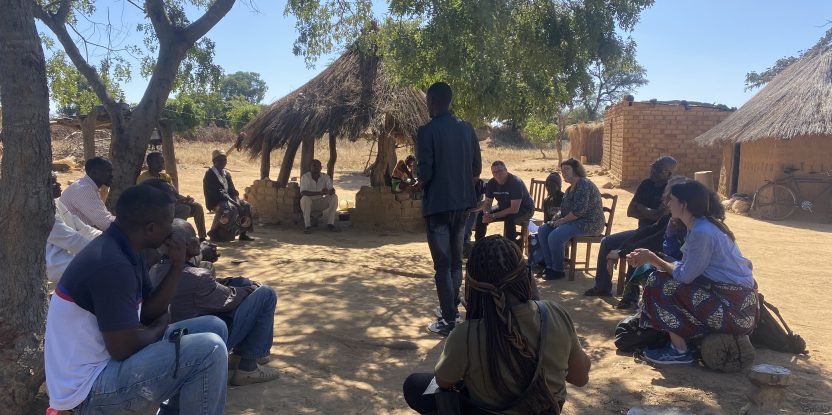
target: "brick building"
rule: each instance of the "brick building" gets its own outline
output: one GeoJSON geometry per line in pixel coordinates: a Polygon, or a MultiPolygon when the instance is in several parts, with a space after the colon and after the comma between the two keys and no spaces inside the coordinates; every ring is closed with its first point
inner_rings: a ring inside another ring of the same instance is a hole
{"type": "Polygon", "coordinates": [[[623,186],[631,186],[649,176],[650,163],[661,155],[671,155],[679,161],[678,174],[693,177],[694,172],[705,170],[719,171],[722,158],[722,149],[712,146],[701,146],[693,140],[724,120],[733,111],[722,105],[715,105],[682,101],[658,102],[659,101],[637,102],[625,100],[607,109],[604,119],[603,150],[601,167],[608,170],[614,182],[623,186]]]}

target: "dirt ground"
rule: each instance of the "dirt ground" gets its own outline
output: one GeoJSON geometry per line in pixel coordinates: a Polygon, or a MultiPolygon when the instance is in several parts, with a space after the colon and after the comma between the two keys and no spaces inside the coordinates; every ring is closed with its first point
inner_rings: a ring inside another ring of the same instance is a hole
{"type": "MultiPolygon", "coordinates": [[[[334,235],[321,228],[311,235],[303,235],[301,227],[258,226],[250,243],[231,242],[220,245],[222,257],[217,264],[218,276],[244,275],[274,286],[279,294],[271,365],[280,369],[282,378],[270,383],[229,389],[227,408],[229,414],[313,413],[334,414],[410,414],[401,394],[401,383],[410,372],[431,372],[443,345],[442,338],[425,331],[437,302],[432,276],[432,266],[424,234],[360,232],[351,228],[334,235]]],[[[828,306],[830,269],[825,266],[832,244],[832,226],[804,221],[769,223],[729,213],[727,222],[736,235],[743,254],[754,262],[755,277],[768,300],[778,307],[791,328],[807,340],[809,355],[794,356],[758,349],[755,362],[779,364],[793,370],[796,383],[789,388],[786,406],[787,413],[832,413],[832,312],[828,306]]],[[[542,282],[542,297],[560,302],[570,311],[583,346],[593,361],[589,384],[582,388],[570,387],[564,414],[622,414],[636,405],[673,405],[699,414],[736,413],[744,403],[749,383],[744,374],[719,374],[700,367],[655,368],[635,360],[632,356],[617,354],[611,339],[615,325],[628,313],[614,309],[615,298],[586,298],[580,294],[592,285],[592,277],[579,274],[576,281],[542,282]]],[[[207,144],[178,144],[180,191],[202,200],[201,181],[214,146],[207,144]]],[[[543,178],[556,163],[531,150],[513,150],[484,147],[483,164],[499,159],[506,160],[510,170],[524,179],[543,178]]],[[[354,194],[369,180],[359,172],[367,157],[365,148],[340,157],[335,182],[340,199],[354,200],[354,194]]],[[[240,192],[260,175],[258,164],[239,154],[231,154],[228,167],[240,192]]],[[[631,190],[616,189],[608,191],[619,196],[613,232],[635,228],[636,221],[626,217],[626,208],[632,196],[631,190]]],[[[61,174],[63,184],[81,173],[61,174]]],[[[592,178],[600,187],[607,179],[595,174],[592,178]]],[[[490,232],[502,231],[492,225],[490,232]]]]}

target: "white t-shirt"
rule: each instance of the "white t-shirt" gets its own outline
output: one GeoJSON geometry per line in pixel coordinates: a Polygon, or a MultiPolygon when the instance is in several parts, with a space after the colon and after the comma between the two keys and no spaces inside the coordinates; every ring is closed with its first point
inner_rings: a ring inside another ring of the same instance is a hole
{"type": "Polygon", "coordinates": [[[322,173],[316,182],[312,177],[311,172],[307,172],[301,177],[300,184],[300,191],[320,192],[324,189],[333,189],[332,179],[326,174],[322,173]]]}

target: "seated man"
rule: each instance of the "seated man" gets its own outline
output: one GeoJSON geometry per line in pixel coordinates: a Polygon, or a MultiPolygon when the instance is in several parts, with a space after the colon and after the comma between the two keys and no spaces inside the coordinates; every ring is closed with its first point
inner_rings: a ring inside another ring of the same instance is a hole
{"type": "Polygon", "coordinates": [[[61,186],[55,173],[52,173],[52,188],[56,208],[55,221],[47,240],[46,253],[46,259],[47,277],[49,281],[57,283],[67,267],[75,256],[94,239],[100,235],[101,231],[86,224],[80,219],[68,211],[59,200],[61,193],[61,186]]]}
{"type": "Polygon", "coordinates": [[[320,160],[312,160],[310,167],[310,171],[304,174],[300,180],[300,195],[301,193],[300,205],[303,215],[305,227],[304,233],[308,234],[311,233],[311,213],[314,211],[323,213],[330,231],[339,232],[341,229],[335,226],[335,222],[338,206],[338,198],[335,192],[331,178],[326,174],[321,172],[322,166],[320,160]]]}
{"type": "MultiPolygon", "coordinates": [[[[176,198],[175,217],[183,219],[190,217],[194,218],[200,241],[204,241],[207,237],[205,225],[205,220],[203,207],[190,196],[183,196],[176,192],[176,198]]],[[[173,186],[173,181],[171,176],[164,171],[165,161],[163,154],[159,152],[151,152],[146,157],[146,162],[148,169],[142,172],[136,180],[136,184],[140,184],[149,179],[160,179],[173,186]]]]}
{"type": "MultiPolygon", "coordinates": [[[[612,234],[603,238],[599,249],[596,266],[597,270],[595,280],[595,286],[585,291],[584,296],[610,296],[612,287],[612,277],[605,265],[611,252],[616,251],[621,248],[624,243],[635,235],[639,229],[643,229],[655,223],[667,212],[663,200],[666,185],[677,165],[677,161],[671,156],[661,156],[651,164],[651,176],[639,185],[627,210],[628,216],[638,219],[638,229],[625,231],[612,234]]],[[[662,232],[664,228],[660,226],[658,232],[662,232]]]]}
{"type": "Polygon", "coordinates": [[[485,199],[479,208],[483,211],[482,218],[476,225],[475,239],[479,240],[484,237],[489,224],[495,222],[504,222],[504,236],[508,239],[516,242],[516,230],[514,225],[526,222],[531,218],[534,212],[534,202],[522,180],[509,172],[504,162],[498,160],[492,163],[492,169],[493,178],[486,184],[485,199]],[[498,201],[497,209],[492,208],[494,198],[498,201]]]}
{"type": "Polygon", "coordinates": [[[391,185],[393,193],[398,193],[410,190],[416,187],[418,181],[413,172],[416,164],[416,159],[414,155],[409,155],[403,160],[399,160],[396,165],[391,175],[391,185]]]}
{"type": "Polygon", "coordinates": [[[108,228],[115,218],[107,209],[100,195],[99,191],[102,186],[111,186],[113,178],[113,168],[111,163],[103,157],[95,157],[85,162],[85,169],[86,175],[73,183],[62,193],[60,200],[70,213],[78,217],[86,224],[103,231],[108,228]]]}
{"type": "MultiPolygon", "coordinates": [[[[204,315],[215,315],[225,320],[230,328],[227,345],[229,350],[233,349],[233,355],[239,358],[239,366],[230,378],[230,383],[235,386],[264,382],[276,379],[279,374],[277,369],[257,364],[257,360],[268,356],[273,340],[273,330],[276,301],[276,294],[270,286],[260,285],[242,277],[215,279],[209,270],[199,267],[198,263],[186,262],[180,281],[170,307],[172,323],[204,315]]],[[[173,234],[185,240],[186,257],[194,257],[200,254],[200,244],[192,226],[182,219],[175,219],[173,225],[173,234]]],[[[154,285],[162,280],[172,267],[169,257],[163,257],[160,263],[154,266],[150,272],[150,279],[154,285]]]]}
{"type": "Polygon", "coordinates": [[[73,410],[77,413],[151,413],[162,405],[160,414],[222,414],[224,410],[227,373],[226,325],[216,316],[205,316],[169,325],[168,307],[181,278],[185,263],[185,247],[181,238],[171,235],[174,199],[150,186],[135,186],[125,190],[117,201],[115,222],[76,256],[57,285],[49,305],[46,326],[44,355],[47,387],[51,407],[57,410],[73,410]],[[153,291],[140,252],[147,248],[157,248],[166,243],[171,261],[170,271],[153,291]]]}
{"type": "Polygon", "coordinates": [[[206,201],[206,207],[215,214],[211,229],[208,233],[212,241],[232,241],[239,234],[239,241],[252,241],[255,240],[246,234],[253,229],[251,206],[244,200],[239,197],[239,193],[234,185],[230,173],[224,168],[227,164],[227,156],[223,150],[214,150],[212,154],[213,167],[207,170],[203,180],[203,188],[206,201]]]}

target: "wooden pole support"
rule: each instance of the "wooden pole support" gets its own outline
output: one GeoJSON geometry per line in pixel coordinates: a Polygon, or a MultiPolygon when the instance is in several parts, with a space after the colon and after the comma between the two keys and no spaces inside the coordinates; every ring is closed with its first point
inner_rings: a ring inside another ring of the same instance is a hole
{"type": "Polygon", "coordinates": [[[175,188],[179,191],[178,172],[175,154],[173,135],[173,129],[170,121],[165,119],[159,121],[159,130],[162,140],[162,151],[165,162],[165,170],[171,177],[175,188]]]}

